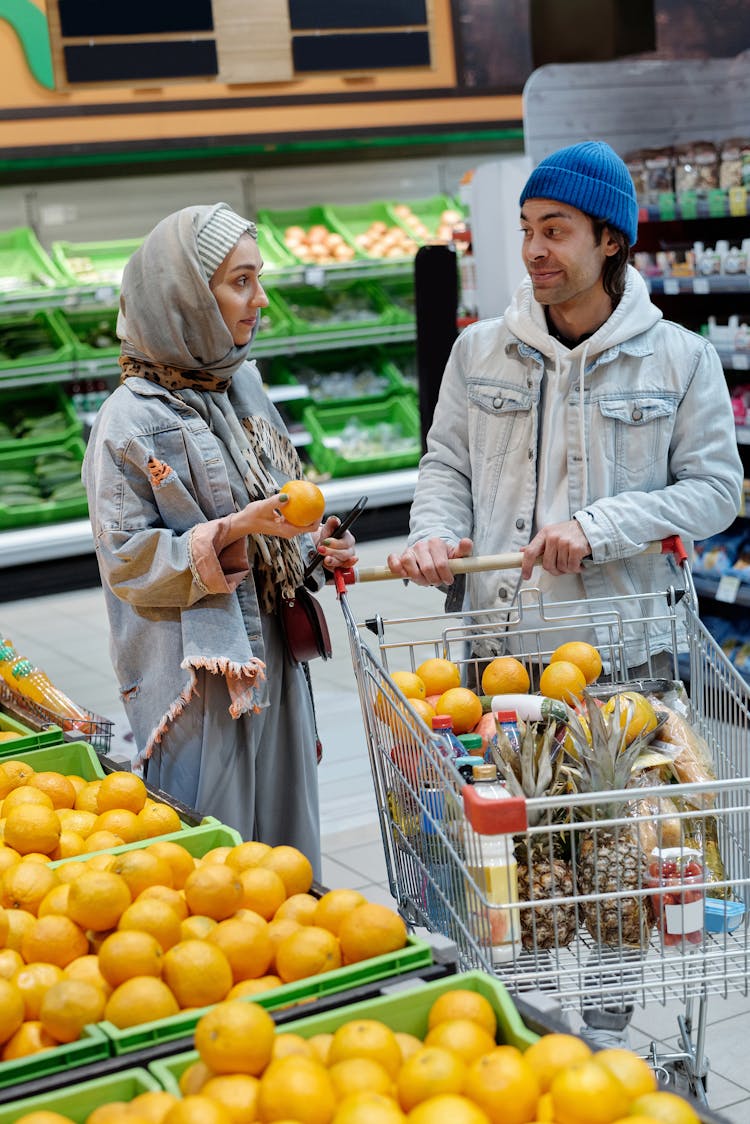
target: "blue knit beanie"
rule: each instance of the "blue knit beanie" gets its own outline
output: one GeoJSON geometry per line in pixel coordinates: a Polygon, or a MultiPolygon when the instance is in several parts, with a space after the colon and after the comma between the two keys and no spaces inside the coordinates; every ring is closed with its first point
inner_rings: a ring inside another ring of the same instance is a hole
{"type": "Polygon", "coordinates": [[[625,234],[631,246],[637,239],[638,207],[634,185],[626,165],[607,143],[599,141],[588,141],[558,150],[541,161],[531,174],[520,196],[520,206],[529,198],[544,198],[570,204],[593,218],[605,221],[625,234]]]}

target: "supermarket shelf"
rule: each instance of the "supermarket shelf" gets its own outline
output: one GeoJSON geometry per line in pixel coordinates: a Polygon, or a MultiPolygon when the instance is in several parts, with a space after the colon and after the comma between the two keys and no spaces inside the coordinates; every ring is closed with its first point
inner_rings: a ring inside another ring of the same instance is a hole
{"type": "MultiPolygon", "coordinates": [[[[699,597],[715,600],[719,585],[719,580],[706,577],[702,577],[694,574],[693,579],[696,591],[699,597]]],[[[744,606],[750,606],[750,585],[741,584],[731,602],[733,604],[744,606]]],[[[720,600],[726,600],[724,597],[720,600]]]]}
{"type": "Polygon", "coordinates": [[[750,426],[744,425],[746,426],[735,426],[737,444],[741,445],[750,445],[750,426]]]}
{"type": "Polygon", "coordinates": [[[295,354],[364,346],[367,342],[374,345],[402,342],[413,342],[416,338],[416,325],[414,321],[397,324],[368,327],[355,326],[332,331],[318,331],[290,337],[257,338],[253,343],[251,352],[252,358],[263,358],[282,354],[286,356],[295,354]]]}
{"type": "Polygon", "coordinates": [[[642,274],[650,292],[655,294],[672,295],[690,295],[747,294],[750,290],[750,276],[739,274],[718,275],[707,277],[649,277],[642,274]]]}
{"type": "MultiPolygon", "coordinates": [[[[0,569],[95,553],[90,521],[86,519],[57,524],[7,530],[0,533],[0,569]]],[[[417,468],[397,471],[327,481],[319,484],[326,498],[326,509],[338,512],[346,510],[363,494],[368,496],[370,507],[388,507],[411,503],[417,478],[417,468]]]]}

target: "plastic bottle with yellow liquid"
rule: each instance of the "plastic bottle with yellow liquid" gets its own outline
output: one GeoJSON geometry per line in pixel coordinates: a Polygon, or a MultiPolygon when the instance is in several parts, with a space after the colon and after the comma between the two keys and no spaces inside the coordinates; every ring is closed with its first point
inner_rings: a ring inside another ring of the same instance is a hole
{"type": "Polygon", "coordinates": [[[5,637],[0,643],[0,677],[10,686],[15,689],[15,681],[12,674],[12,665],[21,658],[14,648],[11,640],[5,637]]]}
{"type": "MultiPolygon", "coordinates": [[[[475,902],[482,937],[490,941],[493,964],[507,963],[521,952],[520,929],[518,910],[510,907],[518,900],[517,866],[512,834],[488,834],[476,832],[468,820],[465,827],[467,868],[471,877],[480,889],[482,897],[475,902]]],[[[494,801],[510,799],[510,795],[504,785],[498,778],[495,764],[474,764],[472,790],[479,798],[494,801]]]]}

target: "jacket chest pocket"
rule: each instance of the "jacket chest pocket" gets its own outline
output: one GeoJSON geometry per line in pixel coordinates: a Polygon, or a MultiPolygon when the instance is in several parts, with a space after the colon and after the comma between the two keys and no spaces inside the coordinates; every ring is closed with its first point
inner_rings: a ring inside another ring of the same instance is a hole
{"type": "Polygon", "coordinates": [[[603,443],[605,455],[614,467],[620,486],[631,486],[660,467],[665,474],[677,403],[669,399],[640,396],[601,400],[599,406],[603,428],[603,443]]]}
{"type": "Polygon", "coordinates": [[[529,428],[532,406],[532,395],[515,388],[487,387],[480,384],[469,384],[468,389],[470,420],[470,437],[472,444],[476,443],[476,450],[482,457],[501,457],[523,445],[528,443],[529,428]]]}

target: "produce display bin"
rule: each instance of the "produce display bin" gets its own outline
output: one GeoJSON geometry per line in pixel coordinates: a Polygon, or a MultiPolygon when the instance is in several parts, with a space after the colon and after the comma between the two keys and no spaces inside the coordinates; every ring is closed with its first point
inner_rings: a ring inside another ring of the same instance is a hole
{"type": "Polygon", "coordinates": [[[290,256],[294,263],[313,266],[319,263],[300,258],[285,246],[285,230],[291,226],[300,226],[306,231],[317,225],[325,227],[329,232],[339,234],[355,252],[355,259],[366,260],[366,255],[355,246],[343,228],[341,228],[330,208],[322,206],[311,206],[313,207],[282,210],[262,209],[258,211],[257,219],[260,229],[265,227],[275,240],[290,256]]]}
{"type": "Polygon", "coordinates": [[[404,323],[416,323],[414,278],[411,274],[404,276],[382,277],[376,283],[391,307],[399,322],[404,323]]]}
{"type": "Polygon", "coordinates": [[[65,283],[65,278],[40,243],[30,227],[18,227],[0,232],[0,297],[5,293],[17,294],[52,289],[65,283]]]}
{"type": "Polygon", "coordinates": [[[365,256],[374,260],[401,262],[413,258],[419,244],[407,227],[395,217],[391,206],[383,202],[371,202],[366,204],[336,205],[328,208],[329,213],[346,236],[365,256]],[[389,232],[397,232],[399,236],[406,234],[413,240],[413,248],[399,254],[395,248],[386,253],[378,253],[362,243],[362,239],[373,233],[373,224],[379,224],[389,232]]]}
{"type": "Polygon", "coordinates": [[[262,310],[259,327],[255,342],[260,343],[266,340],[283,338],[293,335],[295,330],[291,313],[284,300],[279,294],[267,291],[268,307],[262,310]]]}
{"type": "MultiPolygon", "coordinates": [[[[413,988],[403,988],[392,994],[378,996],[361,1002],[347,1003],[342,995],[342,1004],[333,1010],[285,1021],[277,1032],[295,1033],[306,1039],[320,1033],[332,1033],[345,1022],[362,1018],[380,1020],[395,1031],[410,1033],[422,1039],[426,1036],[429,1010],[436,999],[447,991],[462,989],[474,991],[485,997],[491,1004],[498,1020],[498,1042],[516,1046],[523,1051],[539,1037],[527,1028],[503,984],[490,975],[476,971],[427,982],[420,982],[413,988]]],[[[178,1083],[181,1073],[200,1056],[197,1051],[191,1050],[149,1064],[149,1070],[166,1090],[180,1095],[178,1083]]]]}
{"type": "MultiPolygon", "coordinates": [[[[14,1124],[20,1117],[33,1112],[55,1112],[68,1117],[77,1124],[85,1124],[86,1119],[98,1106],[120,1101],[130,1102],[141,1093],[160,1090],[160,1084],[144,1067],[135,1067],[112,1074],[106,1074],[94,1079],[68,1085],[61,1088],[0,1105],[0,1124],[14,1124]]],[[[44,1058],[44,1053],[37,1058],[44,1058]]]]}
{"type": "Polygon", "coordinates": [[[0,326],[0,387],[5,376],[9,377],[20,371],[32,370],[43,374],[71,361],[73,353],[73,341],[60,310],[39,309],[33,312],[19,313],[3,320],[0,326]]]}
{"type": "MultiPolygon", "coordinates": [[[[110,1048],[108,1039],[98,1025],[89,1025],[84,1028],[82,1035],[77,1041],[53,1047],[47,1050],[18,1059],[0,1062],[0,1089],[54,1073],[71,1070],[78,1066],[105,1059],[110,1055],[110,1048]]],[[[18,1109],[15,1105],[16,1115],[2,1115],[6,1111],[0,1106],[0,1121],[14,1121],[18,1119],[18,1109]]]]}
{"type": "MultiPolygon", "coordinates": [[[[424,224],[432,238],[436,237],[445,212],[452,212],[463,216],[463,209],[452,197],[442,194],[438,194],[429,198],[421,200],[408,200],[389,203],[387,208],[394,221],[404,226],[406,230],[411,232],[411,227],[407,217],[402,212],[402,208],[408,208],[411,213],[424,224]]],[[[420,244],[427,240],[421,238],[417,238],[420,244]]]]}
{"type": "Polygon", "coordinates": [[[410,396],[391,396],[383,402],[334,406],[307,406],[303,412],[303,423],[312,437],[308,452],[310,459],[317,470],[338,477],[387,471],[416,466],[421,456],[420,422],[418,412],[410,396]],[[394,448],[397,439],[400,447],[394,448]]]}
{"type": "Polygon", "coordinates": [[[175,842],[181,845],[194,857],[201,857],[216,847],[223,846],[233,847],[242,842],[242,838],[238,832],[212,817],[206,816],[200,825],[194,826],[186,825],[179,831],[164,834],[109,848],[96,852],[86,852],[68,859],[56,860],[49,864],[53,868],[71,861],[85,861],[93,855],[102,853],[116,856],[129,851],[146,848],[156,842],[175,842]]]}
{"type": "Polygon", "coordinates": [[[85,455],[85,445],[81,437],[72,437],[63,442],[41,449],[36,445],[26,447],[23,442],[16,442],[20,447],[0,453],[0,530],[15,527],[64,522],[68,520],[86,518],[89,509],[84,492],[72,498],[56,499],[44,495],[40,486],[40,498],[18,503],[3,502],[2,481],[23,475],[40,485],[37,469],[37,458],[46,456],[57,451],[63,451],[72,455],[73,461],[78,462],[78,475],[85,455]]]}
{"type": "MultiPolygon", "coordinates": [[[[432,962],[431,945],[411,935],[402,949],[262,992],[240,1001],[254,1002],[271,1012],[299,1004],[306,1004],[325,997],[340,996],[343,1004],[347,991],[355,987],[393,978],[415,969],[429,966],[432,962]]],[[[211,1007],[187,1009],[172,1017],[120,1030],[106,1020],[98,1024],[111,1043],[112,1053],[125,1054],[152,1045],[185,1038],[192,1034],[199,1019],[211,1007]]]]}
{"type": "Polygon", "coordinates": [[[277,271],[298,266],[298,261],[285,247],[270,224],[258,217],[257,240],[264,266],[264,271],[271,274],[277,271]]]}
{"type": "Polygon", "coordinates": [[[11,740],[0,740],[0,761],[9,756],[13,756],[50,745],[56,745],[63,741],[63,732],[60,726],[51,725],[42,730],[35,730],[4,711],[0,709],[0,732],[15,733],[18,737],[11,740]]]}
{"type": "Polygon", "coordinates": [[[385,327],[398,321],[396,313],[384,293],[378,286],[368,282],[356,281],[329,285],[323,288],[303,287],[293,287],[283,289],[283,298],[289,310],[294,335],[305,335],[309,333],[349,333],[354,343],[363,329],[385,327]]]}
{"type": "Polygon", "coordinates": [[[117,371],[117,358],[120,353],[120,342],[116,335],[117,309],[113,308],[64,310],[62,314],[73,341],[73,358],[76,363],[98,362],[111,358],[113,372],[117,371]]]}
{"type": "MultiPolygon", "coordinates": [[[[90,744],[82,741],[66,742],[59,741],[30,749],[21,748],[18,742],[9,742],[0,744],[1,751],[0,762],[10,760],[22,761],[32,767],[35,772],[52,771],[70,775],[78,775],[89,781],[103,778],[105,773],[94,747],[90,744]]],[[[0,728],[3,723],[0,715],[0,728]]]]}
{"type": "Polygon", "coordinates": [[[284,401],[284,407],[295,420],[301,420],[305,407],[315,405],[348,409],[368,403],[383,403],[392,396],[405,393],[408,389],[397,368],[386,360],[377,350],[359,348],[355,350],[310,353],[292,358],[278,357],[272,361],[269,374],[269,385],[279,387],[299,388],[298,397],[284,401]],[[347,388],[352,392],[346,397],[342,392],[347,388]]]}
{"type": "Polygon", "coordinates": [[[82,436],[83,426],[74,409],[71,399],[53,384],[42,385],[33,389],[28,387],[3,389],[0,379],[0,454],[17,451],[45,450],[58,446],[70,439],[82,436]]]}
{"type": "Polygon", "coordinates": [[[68,284],[100,285],[106,289],[112,288],[112,300],[116,302],[116,294],[114,290],[119,289],[122,277],[122,272],[128,259],[139,247],[143,238],[93,242],[73,243],[66,241],[54,241],[51,248],[52,258],[59,272],[65,279],[68,284]]]}

